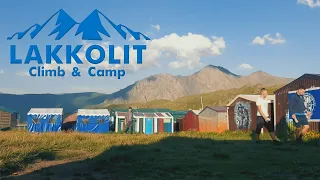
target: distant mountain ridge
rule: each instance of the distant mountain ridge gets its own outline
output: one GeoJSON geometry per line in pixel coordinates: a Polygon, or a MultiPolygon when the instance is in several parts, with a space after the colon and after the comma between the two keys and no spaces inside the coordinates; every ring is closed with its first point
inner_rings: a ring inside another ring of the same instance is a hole
{"type": "Polygon", "coordinates": [[[102,40],[100,33],[110,38],[111,36],[109,32],[110,28],[113,28],[119,33],[122,38],[126,40],[130,37],[127,36],[130,35],[136,40],[144,39],[146,40],[150,40],[150,38],[143,34],[132,30],[126,26],[122,24],[116,24],[112,21],[106,16],[102,13],[96,9],[90,14],[80,23],[76,22],[69,14],[62,9],[61,9],[55,13],[47,20],[42,24],[35,24],[30,27],[24,31],[15,33],[11,36],[6,39],[11,40],[15,38],[20,39],[24,38],[28,33],[31,39],[34,39],[48,23],[54,19],[54,17],[58,17],[55,23],[56,27],[47,35],[50,36],[57,34],[54,40],[59,40],[65,36],[72,28],[78,25],[77,31],[74,35],[76,36],[82,33],[82,40],[102,40]],[[112,27],[107,28],[102,24],[101,19],[105,19],[112,27]]]}
{"type": "Polygon", "coordinates": [[[236,77],[240,77],[240,75],[237,75],[233,73],[227,69],[225,69],[225,68],[220,66],[208,65],[207,68],[216,68],[221,71],[229,75],[235,76],[236,77]]]}
{"type": "Polygon", "coordinates": [[[254,86],[244,86],[240,88],[236,88],[225,90],[221,90],[208,93],[188,96],[181,97],[173,101],[165,100],[156,100],[145,103],[138,103],[118,104],[106,105],[108,106],[102,104],[98,105],[88,106],[88,108],[106,108],[110,109],[117,108],[121,108],[125,109],[129,107],[136,108],[168,108],[172,110],[190,110],[188,109],[198,110],[202,108],[201,100],[202,98],[203,107],[210,106],[225,106],[235,97],[240,94],[259,94],[259,92],[262,87],[267,88],[269,93],[272,94],[276,90],[282,87],[283,84],[271,86],[266,86],[258,84],[254,86]]]}
{"type": "Polygon", "coordinates": [[[247,76],[243,76],[237,75],[220,66],[208,65],[199,71],[188,76],[173,76],[169,74],[160,74],[151,76],[136,82],[133,84],[117,92],[110,94],[102,105],[120,104],[136,102],[146,103],[155,100],[168,100],[172,101],[185,96],[194,95],[212,92],[219,90],[225,90],[235,88],[240,88],[247,85],[254,85],[261,84],[268,86],[283,84],[286,84],[293,80],[289,78],[276,77],[262,71],[255,72],[247,76]]]}

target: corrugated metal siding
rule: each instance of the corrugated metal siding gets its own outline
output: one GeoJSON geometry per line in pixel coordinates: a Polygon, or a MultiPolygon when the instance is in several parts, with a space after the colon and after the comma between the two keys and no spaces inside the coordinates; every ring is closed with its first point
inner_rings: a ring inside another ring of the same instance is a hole
{"type": "Polygon", "coordinates": [[[228,129],[228,123],[227,116],[227,112],[217,112],[209,108],[207,108],[200,113],[198,119],[199,117],[199,131],[202,132],[217,132],[219,133],[224,131],[228,129]]]}
{"type": "MultiPolygon", "coordinates": [[[[228,114],[229,120],[228,118],[229,124],[229,130],[235,131],[236,130],[255,130],[256,128],[257,113],[257,109],[256,102],[249,101],[241,98],[239,98],[229,107],[228,114]],[[235,120],[235,107],[237,102],[245,102],[250,103],[250,111],[251,111],[250,115],[251,121],[249,129],[238,129],[235,120]]],[[[269,107],[268,108],[269,112],[269,116],[272,117],[273,117],[273,107],[272,103],[269,103],[269,107]]]]}
{"type": "Polygon", "coordinates": [[[11,127],[11,114],[7,112],[1,111],[0,112],[0,127],[2,128],[7,127],[11,127]]]}
{"type": "Polygon", "coordinates": [[[213,120],[214,118],[203,117],[199,117],[200,126],[199,127],[199,131],[202,132],[218,132],[218,122],[213,120]]]}
{"type": "Polygon", "coordinates": [[[209,108],[207,108],[203,110],[199,115],[199,117],[205,117],[210,118],[215,116],[216,114],[217,116],[217,112],[209,108]]]}
{"type": "Polygon", "coordinates": [[[318,122],[311,122],[309,123],[310,129],[311,131],[320,132],[320,123],[318,122]]]}
{"type": "Polygon", "coordinates": [[[195,114],[191,111],[189,111],[183,119],[182,122],[182,129],[180,130],[185,131],[193,130],[198,131],[199,131],[199,122],[198,115],[195,114]]]}
{"type": "MultiPolygon", "coordinates": [[[[320,78],[312,78],[312,76],[305,75],[290,83],[276,91],[275,90],[276,106],[276,121],[277,125],[276,126],[276,130],[279,131],[284,130],[287,125],[286,124],[286,113],[288,109],[288,92],[291,91],[297,90],[301,84],[307,88],[316,87],[320,87],[320,78]]],[[[312,123],[317,125],[311,126],[311,130],[315,131],[318,130],[313,128],[315,127],[319,127],[319,122],[312,123]]]]}
{"type": "Polygon", "coordinates": [[[12,128],[16,127],[18,118],[18,113],[15,113],[11,114],[11,122],[10,127],[12,128]]]}
{"type": "Polygon", "coordinates": [[[227,112],[219,112],[218,115],[218,132],[220,133],[226,131],[224,130],[228,130],[228,125],[227,112]]]}
{"type": "Polygon", "coordinates": [[[182,131],[183,131],[183,127],[184,129],[183,124],[183,119],[177,119],[175,123],[174,124],[174,130],[175,132],[182,131]]]}
{"type": "Polygon", "coordinates": [[[216,112],[209,108],[204,109],[199,115],[199,131],[202,132],[217,132],[218,128],[218,116],[217,112],[216,112]]]}

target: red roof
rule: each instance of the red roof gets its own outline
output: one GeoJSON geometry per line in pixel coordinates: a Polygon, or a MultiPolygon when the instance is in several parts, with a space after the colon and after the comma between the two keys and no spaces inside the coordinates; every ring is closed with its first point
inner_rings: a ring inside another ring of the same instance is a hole
{"type": "Polygon", "coordinates": [[[126,116],[126,112],[117,112],[117,116],[126,116]]]}
{"type": "Polygon", "coordinates": [[[143,114],[147,117],[155,117],[157,116],[153,113],[145,113],[143,114]]]}
{"type": "Polygon", "coordinates": [[[71,122],[75,122],[77,119],[77,113],[76,113],[69,115],[64,121],[63,123],[71,122]]]}
{"type": "Polygon", "coordinates": [[[136,116],[144,116],[144,114],[142,113],[132,113],[136,116]]]}
{"type": "Polygon", "coordinates": [[[156,113],[156,115],[160,117],[164,117],[165,116],[161,113],[156,113]]]}

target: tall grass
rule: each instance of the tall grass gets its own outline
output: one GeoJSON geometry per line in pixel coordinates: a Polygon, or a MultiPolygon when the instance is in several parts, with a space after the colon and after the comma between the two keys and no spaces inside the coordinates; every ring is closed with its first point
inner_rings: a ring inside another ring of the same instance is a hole
{"type": "MultiPolygon", "coordinates": [[[[220,134],[214,133],[182,132],[170,134],[166,133],[149,135],[139,134],[128,135],[126,134],[97,134],[75,133],[51,133],[35,134],[20,130],[14,131],[4,131],[0,132],[0,163],[1,175],[8,175],[25,168],[36,161],[41,161],[64,160],[71,161],[88,159],[96,157],[105,152],[110,151],[115,153],[114,158],[119,158],[118,152],[125,151],[127,148],[132,149],[131,147],[139,147],[130,153],[135,154],[138,152],[143,152],[150,158],[156,156],[148,151],[163,153],[167,151],[171,152],[174,148],[174,158],[177,158],[177,161],[186,161],[177,157],[184,157],[195,156],[193,148],[200,149],[199,151],[210,152],[212,147],[208,140],[212,140],[212,144],[216,141],[222,142],[222,145],[217,144],[214,148],[222,149],[214,152],[212,158],[224,159],[228,159],[229,154],[244,150],[252,145],[233,146],[233,142],[252,141],[252,135],[250,132],[234,131],[235,132],[228,131],[220,134]],[[163,143],[167,138],[176,138],[176,140],[163,143]],[[150,150],[144,149],[148,146],[150,150]],[[152,144],[159,144],[156,147],[152,144]],[[231,152],[226,154],[222,152],[231,152]],[[232,148],[227,150],[224,148],[232,148]],[[113,148],[118,147],[117,150],[113,148]]],[[[306,137],[306,141],[313,141],[320,138],[320,133],[309,133],[306,137]]],[[[268,134],[264,134],[261,139],[270,140],[268,134]]],[[[172,158],[172,154],[168,157],[164,153],[163,158],[172,158]]],[[[171,163],[177,163],[173,159],[171,163]]]]}

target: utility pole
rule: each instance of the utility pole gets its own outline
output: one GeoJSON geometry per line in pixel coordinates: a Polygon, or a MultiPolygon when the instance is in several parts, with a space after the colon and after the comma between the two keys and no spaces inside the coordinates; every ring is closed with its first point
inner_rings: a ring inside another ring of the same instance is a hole
{"type": "Polygon", "coordinates": [[[201,95],[201,110],[203,110],[203,100],[201,95]]]}

